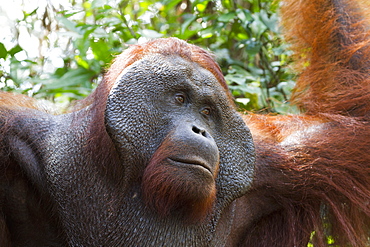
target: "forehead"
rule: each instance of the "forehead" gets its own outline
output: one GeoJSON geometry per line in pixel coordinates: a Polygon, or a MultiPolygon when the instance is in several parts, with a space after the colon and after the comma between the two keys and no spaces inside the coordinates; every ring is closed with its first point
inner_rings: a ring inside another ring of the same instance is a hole
{"type": "Polygon", "coordinates": [[[189,61],[177,55],[169,55],[153,54],[147,56],[124,69],[118,78],[116,83],[122,82],[125,78],[129,80],[134,79],[135,83],[142,84],[141,86],[145,86],[145,84],[152,84],[149,82],[155,80],[158,84],[158,86],[171,86],[175,84],[188,83],[190,82],[193,86],[226,91],[220,84],[211,72],[195,62],[189,61]]]}

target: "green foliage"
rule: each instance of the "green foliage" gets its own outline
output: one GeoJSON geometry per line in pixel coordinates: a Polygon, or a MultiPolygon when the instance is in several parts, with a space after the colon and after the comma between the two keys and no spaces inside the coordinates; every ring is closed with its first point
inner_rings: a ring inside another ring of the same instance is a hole
{"type": "Polygon", "coordinates": [[[0,86],[3,90],[23,92],[33,96],[46,98],[63,103],[84,97],[89,94],[101,77],[102,72],[111,62],[114,56],[127,47],[123,44],[132,44],[155,38],[174,36],[211,50],[215,54],[237,103],[245,110],[266,111],[284,113],[289,111],[286,103],[289,99],[291,90],[294,85],[291,74],[286,68],[290,62],[288,49],[281,39],[278,26],[277,3],[270,0],[229,1],[189,0],[163,0],[159,1],[149,0],[118,1],[98,0],[71,1],[72,7],[68,9],[62,6],[46,7],[42,10],[37,8],[29,13],[24,13],[23,19],[17,21],[16,27],[26,26],[29,34],[38,38],[45,51],[59,50],[62,61],[57,66],[52,63],[53,57],[42,56],[30,59],[17,36],[14,40],[14,46],[7,49],[4,44],[0,42],[0,86]],[[40,29],[45,31],[43,36],[32,31],[38,24],[40,29]],[[37,22],[41,14],[43,18],[43,23],[37,22]],[[27,56],[16,56],[21,53],[27,56]]]}

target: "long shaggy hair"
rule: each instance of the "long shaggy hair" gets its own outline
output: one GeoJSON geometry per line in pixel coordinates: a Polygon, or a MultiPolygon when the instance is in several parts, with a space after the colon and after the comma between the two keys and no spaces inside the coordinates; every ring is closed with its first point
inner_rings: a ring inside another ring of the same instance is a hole
{"type": "Polygon", "coordinates": [[[369,246],[370,220],[370,79],[370,26],[369,20],[370,14],[365,7],[369,7],[368,1],[339,0],[284,0],[281,9],[283,27],[287,39],[292,45],[296,62],[296,68],[299,74],[292,101],[305,113],[300,116],[272,116],[252,115],[244,116],[245,121],[251,130],[256,147],[257,159],[255,183],[251,192],[266,196],[279,205],[279,209],[255,222],[246,235],[244,246],[307,246],[308,241],[316,246],[327,246],[329,241],[338,246],[369,246]]]}

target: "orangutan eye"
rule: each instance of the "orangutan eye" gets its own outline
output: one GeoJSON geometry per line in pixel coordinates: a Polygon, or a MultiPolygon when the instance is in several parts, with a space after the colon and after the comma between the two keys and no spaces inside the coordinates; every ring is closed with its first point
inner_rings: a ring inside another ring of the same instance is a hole
{"type": "Polygon", "coordinates": [[[185,99],[184,95],[178,94],[176,94],[175,97],[176,101],[181,104],[184,104],[185,103],[185,99]]]}
{"type": "Polygon", "coordinates": [[[204,107],[201,111],[202,114],[206,115],[210,115],[211,111],[211,109],[207,107],[205,109],[204,107]]]}

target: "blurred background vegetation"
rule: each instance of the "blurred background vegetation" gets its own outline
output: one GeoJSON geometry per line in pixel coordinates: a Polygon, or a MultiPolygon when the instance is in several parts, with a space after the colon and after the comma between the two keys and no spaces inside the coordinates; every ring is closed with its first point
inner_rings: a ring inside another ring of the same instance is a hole
{"type": "Polygon", "coordinates": [[[266,0],[163,0],[159,1],[149,0],[112,1],[108,0],[74,0],[56,1],[8,0],[14,3],[10,9],[0,8],[0,86],[0,90],[18,92],[37,98],[47,99],[61,107],[66,106],[70,101],[83,98],[94,89],[114,57],[126,48],[125,44],[141,43],[154,38],[174,36],[212,51],[221,67],[232,92],[242,110],[281,113],[292,113],[296,111],[288,103],[293,85],[293,74],[289,71],[290,55],[289,47],[283,42],[278,22],[278,1],[266,0]]]}

